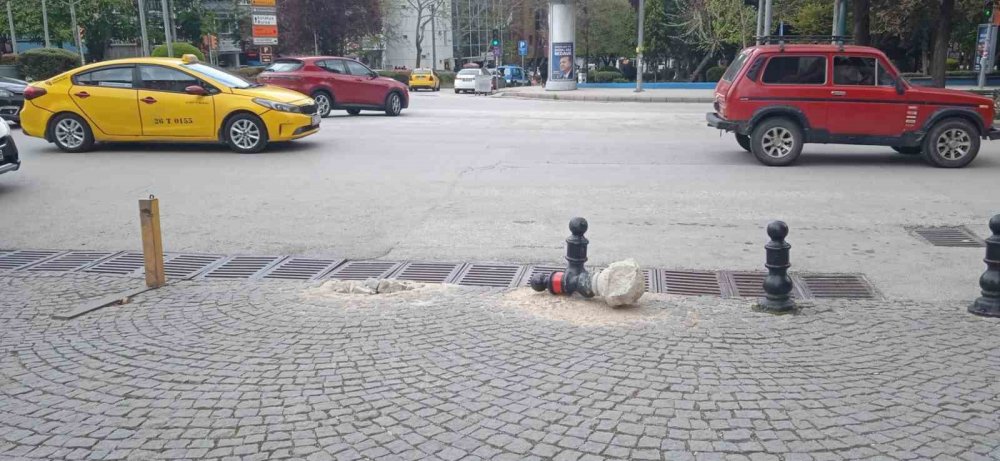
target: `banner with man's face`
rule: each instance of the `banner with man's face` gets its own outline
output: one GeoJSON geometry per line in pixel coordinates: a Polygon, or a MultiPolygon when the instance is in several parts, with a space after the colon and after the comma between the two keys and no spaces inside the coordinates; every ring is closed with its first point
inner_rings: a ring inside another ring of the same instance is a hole
{"type": "Polygon", "coordinates": [[[551,73],[549,78],[553,80],[575,80],[575,66],[574,43],[570,42],[554,42],[552,45],[551,73]]]}

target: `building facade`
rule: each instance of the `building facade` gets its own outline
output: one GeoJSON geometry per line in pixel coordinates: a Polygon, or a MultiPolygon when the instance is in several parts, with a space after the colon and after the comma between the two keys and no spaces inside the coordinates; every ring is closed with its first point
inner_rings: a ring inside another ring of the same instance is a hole
{"type": "Polygon", "coordinates": [[[382,40],[384,47],[382,58],[382,67],[387,69],[400,68],[412,69],[417,68],[434,68],[440,70],[454,70],[454,33],[450,17],[452,0],[395,0],[386,20],[385,31],[382,40]],[[424,24],[420,58],[418,64],[416,40],[418,31],[417,27],[418,19],[424,24]]]}

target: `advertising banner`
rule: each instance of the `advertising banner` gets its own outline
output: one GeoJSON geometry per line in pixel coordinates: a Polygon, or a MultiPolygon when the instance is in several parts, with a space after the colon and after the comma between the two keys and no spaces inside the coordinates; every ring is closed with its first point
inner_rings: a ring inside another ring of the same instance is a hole
{"type": "Polygon", "coordinates": [[[575,70],[574,42],[552,42],[551,70],[549,78],[552,80],[568,80],[572,81],[576,79],[575,70]]]}

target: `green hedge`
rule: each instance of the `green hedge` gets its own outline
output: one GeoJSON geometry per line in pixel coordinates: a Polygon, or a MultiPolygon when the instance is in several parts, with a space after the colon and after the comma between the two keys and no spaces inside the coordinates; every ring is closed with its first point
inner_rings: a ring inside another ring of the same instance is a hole
{"type": "Polygon", "coordinates": [[[441,82],[441,88],[452,88],[454,85],[454,81],[456,73],[449,71],[436,71],[437,74],[441,82]]]}
{"type": "Polygon", "coordinates": [[[726,68],[718,66],[709,68],[706,72],[706,82],[716,82],[720,80],[722,76],[725,72],[726,68]]]}
{"type": "Polygon", "coordinates": [[[410,71],[392,70],[377,70],[378,74],[382,76],[392,78],[406,85],[410,84],[409,83],[410,71]]]}
{"type": "MultiPolygon", "coordinates": [[[[186,54],[194,54],[200,61],[204,61],[205,57],[201,50],[189,43],[183,42],[175,42],[172,44],[173,50],[173,56],[171,57],[179,58],[186,54]]],[[[155,47],[151,54],[152,57],[167,57],[167,48],[165,44],[155,47]]]]}
{"type": "Polygon", "coordinates": [[[589,82],[598,83],[608,83],[613,82],[616,80],[624,78],[622,73],[617,71],[613,72],[601,71],[596,71],[591,73],[587,76],[589,82]]]}
{"type": "Polygon", "coordinates": [[[11,54],[3,54],[0,58],[0,65],[17,65],[17,55],[11,54]]]}
{"type": "Polygon", "coordinates": [[[17,60],[18,72],[29,81],[44,80],[80,66],[80,55],[65,50],[56,48],[39,48],[29,50],[20,54],[17,60]]]}

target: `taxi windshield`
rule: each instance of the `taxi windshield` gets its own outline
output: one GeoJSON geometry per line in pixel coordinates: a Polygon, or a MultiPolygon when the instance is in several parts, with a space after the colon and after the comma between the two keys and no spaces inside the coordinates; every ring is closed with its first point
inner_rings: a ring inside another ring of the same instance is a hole
{"type": "Polygon", "coordinates": [[[250,82],[240,77],[214,67],[199,63],[182,65],[187,69],[213,79],[223,85],[231,88],[242,89],[260,86],[260,84],[250,82]]]}

